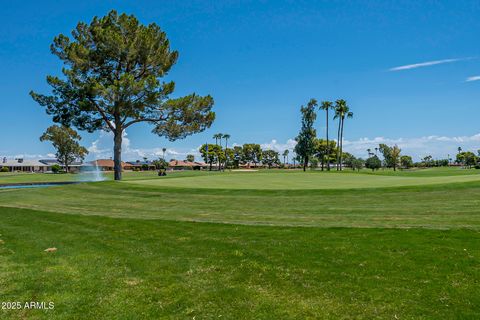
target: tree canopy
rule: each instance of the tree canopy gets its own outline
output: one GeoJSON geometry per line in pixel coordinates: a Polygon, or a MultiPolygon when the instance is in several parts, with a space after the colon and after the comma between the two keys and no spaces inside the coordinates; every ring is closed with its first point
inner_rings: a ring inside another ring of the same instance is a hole
{"type": "Polygon", "coordinates": [[[222,148],[219,145],[215,144],[204,144],[201,146],[199,151],[204,161],[210,165],[208,170],[212,170],[212,167],[213,163],[223,156],[222,148]]]}
{"type": "Polygon", "coordinates": [[[40,138],[40,141],[50,141],[56,150],[56,156],[58,160],[64,165],[66,173],[67,171],[68,173],[70,164],[77,160],[83,160],[88,153],[87,149],[79,144],[81,137],[76,131],[68,127],[61,127],[56,125],[52,125],[44,132],[40,138]]]}
{"type": "Polygon", "coordinates": [[[373,170],[371,171],[378,170],[381,166],[381,160],[375,155],[374,155],[370,157],[365,161],[365,167],[371,169],[373,170]]]}
{"type": "Polygon", "coordinates": [[[384,157],[385,166],[390,167],[388,168],[393,168],[395,172],[400,160],[401,149],[396,145],[392,147],[390,147],[385,144],[380,144],[379,146],[379,150],[382,154],[384,157]]]}
{"type": "Polygon", "coordinates": [[[264,150],[262,153],[262,163],[266,164],[270,169],[273,165],[277,165],[280,164],[279,155],[279,154],[277,151],[273,150],[264,150]]]}
{"type": "Polygon", "coordinates": [[[204,130],[211,125],[215,117],[212,107],[214,102],[211,96],[200,96],[194,93],[183,97],[171,98],[175,85],[174,81],[161,82],[178,59],[178,52],[171,49],[166,35],[157,24],[142,25],[134,15],[118,14],[113,10],[103,17],[94,17],[89,24],[80,21],[71,34],[71,38],[62,34],[54,38],[51,50],[64,64],[63,77],[47,76],[47,82],[52,88],[52,95],[46,95],[30,92],[33,99],[46,108],[46,112],[53,117],[53,121],[66,126],[74,126],[81,130],[92,132],[100,129],[114,132],[114,146],[115,180],[121,179],[121,145],[123,131],[132,125],[141,122],[153,124],[153,133],[171,140],[179,139],[204,130]]]}
{"type": "Polygon", "coordinates": [[[315,99],[311,99],[306,106],[301,106],[302,122],[301,129],[299,134],[296,138],[297,143],[294,150],[297,155],[302,159],[303,163],[303,170],[305,171],[309,161],[310,157],[314,154],[315,150],[315,145],[316,131],[314,127],[314,122],[316,118],[315,108],[317,107],[317,102],[315,99]]]}
{"type": "Polygon", "coordinates": [[[335,160],[335,159],[337,152],[336,142],[332,140],[329,140],[327,145],[327,140],[321,139],[315,139],[315,155],[320,161],[322,166],[322,170],[323,170],[325,165],[327,165],[327,170],[331,161],[335,160]]]}
{"type": "Polygon", "coordinates": [[[243,162],[253,162],[255,166],[262,161],[262,150],[260,144],[249,143],[243,145],[243,162]]]}

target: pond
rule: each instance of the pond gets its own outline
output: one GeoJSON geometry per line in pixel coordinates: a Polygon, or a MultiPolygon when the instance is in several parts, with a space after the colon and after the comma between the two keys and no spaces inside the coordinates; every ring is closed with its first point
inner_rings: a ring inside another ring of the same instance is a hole
{"type": "Polygon", "coordinates": [[[72,184],[77,184],[80,182],[56,182],[54,183],[40,183],[20,184],[16,184],[0,185],[0,189],[14,189],[33,188],[40,188],[56,186],[72,184]]]}

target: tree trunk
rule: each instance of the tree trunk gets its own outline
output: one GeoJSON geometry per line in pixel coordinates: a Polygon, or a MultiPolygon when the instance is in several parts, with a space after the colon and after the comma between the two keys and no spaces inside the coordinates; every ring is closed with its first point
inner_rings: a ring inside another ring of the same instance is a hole
{"type": "Polygon", "coordinates": [[[114,180],[118,181],[122,179],[121,152],[122,154],[122,131],[124,131],[120,128],[115,130],[114,135],[114,180]]]}
{"type": "MultiPolygon", "coordinates": [[[[327,146],[326,150],[327,158],[327,171],[330,171],[330,163],[329,154],[330,156],[329,149],[329,132],[328,128],[329,122],[328,111],[328,107],[326,110],[326,140],[327,146]]],[[[323,165],[322,167],[322,172],[323,170],[323,165]]]]}
{"type": "Polygon", "coordinates": [[[228,143],[228,139],[226,139],[225,142],[226,142],[225,147],[225,156],[224,169],[224,171],[227,165],[227,153],[228,143]]]}
{"type": "Polygon", "coordinates": [[[64,159],[65,172],[68,173],[69,171],[68,161],[68,157],[66,155],[64,159]]]}
{"type": "Polygon", "coordinates": [[[343,145],[343,136],[344,122],[344,118],[342,118],[341,121],[340,142],[340,157],[339,166],[341,172],[342,170],[342,163],[343,145]]]}
{"type": "Polygon", "coordinates": [[[339,166],[340,148],[340,139],[341,121],[341,117],[339,117],[339,122],[337,136],[337,161],[336,168],[337,166],[337,171],[339,170],[339,166]]]}
{"type": "Polygon", "coordinates": [[[306,170],[306,168],[308,164],[308,160],[309,160],[307,155],[304,159],[303,171],[305,172],[306,170]]]}

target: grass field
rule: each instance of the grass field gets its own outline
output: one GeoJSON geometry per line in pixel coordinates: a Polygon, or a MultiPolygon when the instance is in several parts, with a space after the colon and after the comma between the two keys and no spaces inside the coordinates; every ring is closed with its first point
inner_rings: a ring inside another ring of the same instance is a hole
{"type": "MultiPolygon", "coordinates": [[[[1,310],[0,319],[31,319],[156,319],[161,318],[198,319],[316,319],[320,318],[387,319],[475,319],[480,317],[480,177],[475,170],[446,168],[403,172],[341,173],[265,171],[233,173],[182,172],[159,178],[152,173],[129,173],[121,183],[110,181],[34,189],[0,189],[0,301],[55,301],[55,310],[1,310]],[[43,252],[50,247],[59,248],[55,253],[43,252]]],[[[72,175],[0,175],[0,184],[57,179],[78,179],[72,175]]]]}

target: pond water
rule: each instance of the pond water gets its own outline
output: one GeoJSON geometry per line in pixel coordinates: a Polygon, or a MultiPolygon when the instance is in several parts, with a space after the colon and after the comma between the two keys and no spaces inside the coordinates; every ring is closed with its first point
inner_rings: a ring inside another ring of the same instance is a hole
{"type": "Polygon", "coordinates": [[[32,184],[22,184],[14,185],[16,184],[10,185],[0,185],[0,189],[15,189],[34,188],[42,188],[56,186],[64,185],[69,184],[74,184],[76,183],[52,183],[32,184]]]}

